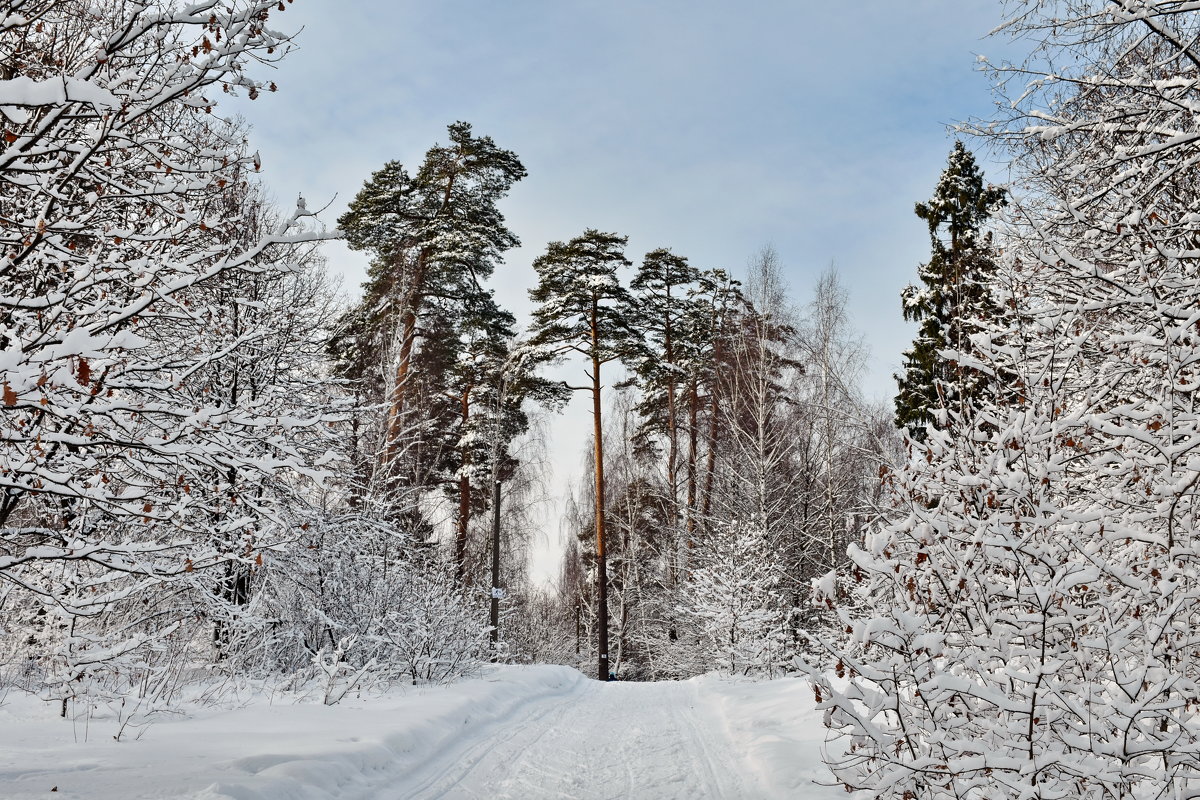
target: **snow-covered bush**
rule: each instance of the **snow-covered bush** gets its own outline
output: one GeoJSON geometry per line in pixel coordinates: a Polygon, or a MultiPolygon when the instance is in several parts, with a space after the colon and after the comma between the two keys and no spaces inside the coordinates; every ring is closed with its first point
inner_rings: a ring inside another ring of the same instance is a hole
{"type": "Polygon", "coordinates": [[[557,596],[547,589],[526,588],[514,595],[509,595],[502,604],[500,633],[508,653],[517,663],[546,664],[568,664],[575,658],[575,643],[570,631],[573,627],[573,614],[557,596]]]}
{"type": "Polygon", "coordinates": [[[490,630],[487,621],[487,598],[457,588],[451,574],[427,546],[419,545],[389,525],[350,515],[308,524],[300,541],[289,551],[269,559],[257,576],[258,586],[238,646],[248,669],[265,672],[325,676],[326,684],[354,674],[358,683],[394,682],[439,683],[464,675],[489,656],[490,630]]]}
{"type": "Polygon", "coordinates": [[[243,311],[263,300],[230,290],[254,282],[272,286],[293,272],[290,250],[321,235],[302,230],[302,210],[265,230],[249,225],[253,177],[259,166],[240,128],[212,114],[218,96],[274,89],[251,75],[248,67],[283,57],[289,42],[267,22],[279,4],[262,0],[208,0],[198,3],[51,0],[9,3],[0,21],[0,118],[0,192],[4,207],[0,235],[0,601],[17,648],[5,647],[5,658],[35,657],[33,669],[64,693],[86,685],[120,692],[188,656],[184,642],[212,641],[211,625],[245,599],[227,591],[226,575],[247,573],[265,543],[256,537],[291,499],[300,477],[319,478],[311,453],[296,444],[304,431],[319,431],[320,414],[297,409],[305,398],[260,384],[258,390],[213,391],[212,375],[229,373],[246,349],[273,340],[273,322],[243,311]]]}
{"type": "Polygon", "coordinates": [[[1008,315],[972,338],[972,351],[951,356],[1005,382],[1008,392],[960,412],[945,410],[924,443],[912,442],[909,461],[890,478],[894,517],[853,550],[848,580],[864,585],[871,603],[864,617],[846,619],[857,650],[845,650],[837,671],[848,683],[818,679],[817,690],[831,727],[847,737],[848,753],[831,766],[855,798],[941,799],[1191,797],[1200,792],[1200,722],[1195,713],[1200,687],[1200,577],[1196,571],[1200,433],[1200,282],[1200,199],[1195,182],[1200,14],[1189,4],[1136,0],[1120,3],[1016,3],[1013,28],[1042,38],[1046,59],[1010,73],[1020,84],[1014,120],[983,129],[1011,144],[1025,195],[1017,197],[995,294],[1008,315]]]}

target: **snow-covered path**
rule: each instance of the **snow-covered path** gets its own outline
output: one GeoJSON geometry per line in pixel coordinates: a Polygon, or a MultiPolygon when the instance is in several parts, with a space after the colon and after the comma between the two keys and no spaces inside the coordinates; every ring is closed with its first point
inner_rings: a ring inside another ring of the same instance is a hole
{"type": "Polygon", "coordinates": [[[349,698],[333,708],[278,695],[251,694],[238,708],[195,708],[188,716],[164,715],[143,729],[126,729],[121,741],[113,741],[120,722],[98,710],[64,720],[57,716],[57,705],[13,694],[0,699],[0,797],[4,800],[177,800],[466,800],[479,799],[748,800],[831,800],[845,793],[817,783],[828,779],[819,759],[824,734],[808,682],[795,678],[756,683],[704,677],[682,682],[601,684],[567,667],[490,667],[482,677],[448,686],[399,689],[384,694],[349,698]]]}
{"type": "Polygon", "coordinates": [[[506,798],[539,800],[543,798],[697,800],[701,798],[756,798],[769,796],[748,771],[709,705],[701,702],[696,683],[608,684],[588,681],[579,684],[570,694],[532,704],[519,719],[505,721],[492,735],[469,738],[393,788],[396,794],[381,790],[378,796],[417,800],[506,798]]]}

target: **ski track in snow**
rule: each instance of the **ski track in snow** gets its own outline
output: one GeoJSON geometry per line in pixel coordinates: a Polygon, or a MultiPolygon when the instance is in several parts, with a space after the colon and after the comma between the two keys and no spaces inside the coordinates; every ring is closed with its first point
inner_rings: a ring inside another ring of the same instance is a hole
{"type": "Polygon", "coordinates": [[[521,720],[497,722],[495,734],[475,737],[463,746],[450,749],[433,764],[395,786],[378,790],[374,797],[419,800],[473,800],[477,798],[533,800],[571,798],[581,800],[653,800],[766,797],[763,790],[742,774],[742,765],[732,758],[730,742],[720,740],[716,719],[700,704],[696,686],[690,683],[624,684],[582,683],[570,696],[542,701],[529,709],[521,720]]]}

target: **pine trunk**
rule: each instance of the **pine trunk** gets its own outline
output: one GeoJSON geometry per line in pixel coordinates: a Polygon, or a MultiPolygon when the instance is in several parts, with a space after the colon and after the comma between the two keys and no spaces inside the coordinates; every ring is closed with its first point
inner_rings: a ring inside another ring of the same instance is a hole
{"type": "Polygon", "coordinates": [[[405,420],[406,390],[415,342],[419,308],[423,298],[425,265],[425,257],[423,253],[417,260],[417,266],[401,323],[401,338],[387,423],[384,465],[390,468],[395,461],[399,452],[401,435],[405,420]]]}
{"type": "Polygon", "coordinates": [[[714,358],[712,380],[709,393],[709,427],[707,445],[705,481],[701,504],[700,517],[707,517],[710,511],[716,464],[716,455],[720,432],[719,421],[720,408],[719,401],[719,389],[720,385],[719,370],[722,357],[722,348],[719,338],[714,351],[714,358]]]}
{"type": "Polygon", "coordinates": [[[502,373],[499,380],[494,410],[496,426],[493,431],[491,474],[492,488],[491,561],[491,582],[489,620],[494,661],[499,659],[499,606],[501,594],[500,587],[501,508],[501,480],[500,476],[501,444],[501,434],[499,428],[500,411],[506,394],[506,380],[502,373]]]}
{"type": "Polygon", "coordinates": [[[598,603],[597,614],[598,636],[598,680],[607,681],[609,674],[608,609],[607,591],[608,587],[605,543],[606,531],[604,501],[604,476],[600,371],[601,367],[597,327],[598,303],[593,298],[590,323],[591,344],[595,477],[595,523],[597,554],[597,591],[598,603]]]}
{"type": "Polygon", "coordinates": [[[493,468],[491,552],[491,584],[489,618],[493,651],[493,658],[498,658],[499,654],[498,648],[499,640],[498,625],[499,627],[500,577],[501,490],[501,482],[498,469],[493,468]]]}
{"type": "MultiPolygon", "coordinates": [[[[669,522],[673,534],[677,531],[679,514],[677,470],[678,448],[678,434],[675,366],[670,315],[668,311],[664,323],[664,354],[669,370],[667,402],[668,452],[667,475],[669,491],[669,522]]],[[[670,293],[668,288],[668,301],[670,298],[670,293]]]]}
{"type": "Polygon", "coordinates": [[[687,538],[687,545],[691,547],[695,526],[695,516],[697,508],[697,470],[699,437],[698,435],[699,393],[697,377],[692,376],[688,386],[689,402],[688,457],[686,469],[687,478],[686,521],[685,527],[687,538]]]}

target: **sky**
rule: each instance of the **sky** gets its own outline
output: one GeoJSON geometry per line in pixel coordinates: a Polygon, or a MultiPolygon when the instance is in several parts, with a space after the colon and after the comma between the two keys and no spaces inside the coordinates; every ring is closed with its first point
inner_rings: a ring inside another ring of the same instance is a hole
{"type": "MultiPolygon", "coordinates": [[[[447,140],[446,125],[461,119],[519,156],[530,173],[500,206],[522,243],[492,279],[498,300],[524,320],[531,306],[525,293],[536,283],[531,263],[549,241],[564,241],[591,227],[627,235],[633,262],[653,248],[668,246],[700,268],[723,267],[737,273],[767,244],[777,250],[795,302],[805,304],[821,272],[834,265],[848,293],[850,317],[871,351],[863,387],[869,398],[890,402],[894,374],[915,331],[901,320],[899,294],[929,254],[928,232],[912,207],[930,196],[954,139],[947,126],[991,112],[993,100],[976,56],[1012,57],[1013,44],[986,35],[1003,20],[1000,0],[860,0],[854,3],[690,0],[442,0],[420,3],[407,0],[289,0],[285,12],[272,15],[274,28],[296,33],[296,48],[268,76],[280,90],[225,107],[244,116],[263,161],[263,177],[281,207],[289,207],[300,193],[331,228],[372,171],[393,159],[416,168],[428,147],[447,140]]],[[[551,427],[559,488],[579,472],[589,424],[581,397],[551,427]]],[[[325,251],[348,296],[355,296],[364,276],[365,258],[332,242],[325,251]]],[[[556,531],[550,529],[533,570],[542,577],[557,569],[556,531]]],[[[990,179],[1003,181],[1000,165],[991,165],[990,179]]]]}

